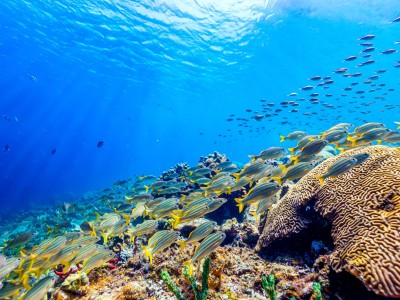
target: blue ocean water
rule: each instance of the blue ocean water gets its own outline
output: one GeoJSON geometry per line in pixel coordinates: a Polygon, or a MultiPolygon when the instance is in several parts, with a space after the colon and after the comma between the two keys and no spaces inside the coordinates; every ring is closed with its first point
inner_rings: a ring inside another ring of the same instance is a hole
{"type": "Polygon", "coordinates": [[[399,60],[399,52],[386,55],[378,53],[388,49],[400,49],[400,23],[389,23],[400,15],[400,7],[397,0],[377,1],[358,0],[350,1],[263,1],[259,0],[237,1],[226,0],[184,1],[116,1],[72,0],[61,1],[9,0],[0,3],[0,116],[0,147],[0,195],[2,211],[16,210],[49,203],[78,200],[82,193],[111,185],[116,180],[144,174],[158,174],[179,162],[197,163],[199,157],[215,151],[226,154],[233,160],[245,162],[248,155],[279,143],[279,136],[297,129],[316,132],[340,122],[348,122],[359,125],[365,121],[380,121],[395,129],[393,121],[399,121],[399,60]],[[364,58],[358,38],[374,33],[372,57],[364,58]],[[318,76],[332,76],[333,83],[325,89],[307,78],[318,76]],[[362,72],[361,77],[345,77],[332,71],[347,67],[347,73],[362,72]],[[372,83],[362,83],[381,69],[387,69],[372,83]],[[319,104],[310,104],[309,99],[312,92],[318,93],[319,104]],[[281,101],[294,101],[299,106],[281,105],[281,101]],[[367,66],[356,66],[370,59],[377,61],[367,66]],[[314,87],[312,91],[298,90],[308,84],[314,87]],[[263,110],[264,103],[275,103],[269,110],[263,110]],[[351,55],[357,56],[357,60],[344,62],[351,55]],[[252,117],[261,114],[264,118],[259,122],[252,117]],[[97,146],[99,141],[105,142],[101,148],[97,146]],[[287,96],[294,91],[298,96],[287,96]],[[343,91],[350,86],[352,91],[343,91]]]}

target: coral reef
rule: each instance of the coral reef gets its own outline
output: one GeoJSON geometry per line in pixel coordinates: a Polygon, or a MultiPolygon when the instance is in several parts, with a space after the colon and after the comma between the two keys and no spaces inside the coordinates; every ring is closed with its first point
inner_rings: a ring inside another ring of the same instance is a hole
{"type": "Polygon", "coordinates": [[[330,233],[334,244],[334,250],[326,257],[326,262],[334,271],[339,272],[344,270],[354,275],[369,289],[380,295],[388,297],[400,297],[400,259],[398,254],[400,223],[399,219],[400,201],[400,153],[397,149],[384,146],[370,146],[347,151],[340,155],[329,159],[323,162],[300,180],[281,200],[268,216],[259,243],[259,248],[268,249],[272,243],[299,233],[307,228],[312,223],[313,211],[330,222],[332,228],[330,233]],[[336,178],[328,178],[321,187],[315,175],[324,173],[327,167],[342,157],[348,157],[360,153],[369,153],[370,157],[363,163],[336,178]]]}

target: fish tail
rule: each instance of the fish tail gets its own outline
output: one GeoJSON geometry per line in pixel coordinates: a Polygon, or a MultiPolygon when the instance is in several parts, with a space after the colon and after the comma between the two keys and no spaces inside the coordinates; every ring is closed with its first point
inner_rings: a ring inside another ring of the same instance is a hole
{"type": "Polygon", "coordinates": [[[239,212],[240,214],[243,210],[245,205],[243,203],[239,203],[235,206],[238,206],[239,210],[239,212]]]}
{"type": "Polygon", "coordinates": [[[175,210],[171,211],[174,212],[172,213],[179,217],[182,217],[183,211],[184,210],[175,210]]]}
{"type": "Polygon", "coordinates": [[[108,234],[104,233],[106,232],[101,232],[100,234],[103,238],[103,242],[106,246],[108,239],[108,234]]]}
{"type": "Polygon", "coordinates": [[[356,138],[350,136],[349,135],[347,139],[350,141],[351,141],[353,147],[354,146],[356,145],[356,138]]]}
{"type": "Polygon", "coordinates": [[[28,255],[27,251],[21,247],[20,250],[20,255],[22,259],[23,257],[23,259],[27,257],[28,255]]]}
{"type": "Polygon", "coordinates": [[[173,217],[173,221],[172,225],[174,229],[177,228],[180,222],[181,217],[176,215],[173,212],[171,215],[172,219],[173,217]]]}
{"type": "Polygon", "coordinates": [[[149,189],[149,186],[145,185],[144,185],[146,193],[148,193],[149,189]]]}
{"type": "Polygon", "coordinates": [[[236,181],[237,182],[238,182],[240,178],[240,174],[238,173],[233,173],[232,175],[235,177],[236,181]]]}
{"type": "Polygon", "coordinates": [[[256,156],[254,155],[248,155],[249,158],[251,158],[251,160],[253,163],[256,159],[256,156]]]}
{"type": "Polygon", "coordinates": [[[381,145],[383,141],[381,140],[376,140],[379,145],[381,145]]]}
{"type": "MultiPolygon", "coordinates": [[[[395,121],[394,123],[398,125],[400,125],[400,122],[395,121]]],[[[400,129],[400,126],[398,126],[397,129],[400,129]]]]}
{"type": "Polygon", "coordinates": [[[188,260],[184,262],[183,265],[188,267],[188,270],[189,276],[192,276],[194,268],[194,266],[191,261],[192,260],[188,260]]]}
{"type": "Polygon", "coordinates": [[[121,214],[122,217],[125,218],[126,222],[126,225],[129,225],[131,221],[131,216],[127,214],[121,214]]]}
{"type": "Polygon", "coordinates": [[[345,148],[340,147],[336,149],[339,150],[339,154],[342,154],[345,150],[345,148]]]}
{"type": "Polygon", "coordinates": [[[47,232],[46,230],[46,235],[49,235],[50,234],[52,230],[50,226],[46,224],[47,232]]]}
{"type": "Polygon", "coordinates": [[[282,135],[280,135],[280,140],[281,138],[280,142],[284,142],[286,137],[282,135]]]}
{"type": "Polygon", "coordinates": [[[28,283],[29,278],[28,273],[26,273],[22,276],[21,281],[21,283],[23,287],[27,290],[30,290],[31,288],[31,287],[28,283]]]}
{"type": "Polygon", "coordinates": [[[257,211],[253,211],[249,213],[251,214],[251,215],[255,217],[256,223],[258,223],[259,219],[259,217],[257,213],[255,212],[257,211]]]}
{"type": "Polygon", "coordinates": [[[96,217],[94,221],[94,222],[99,221],[97,220],[101,217],[99,213],[95,212],[94,215],[95,213],[96,217]]]}
{"type": "Polygon", "coordinates": [[[282,185],[283,183],[283,179],[280,177],[271,177],[271,179],[279,183],[279,185],[282,185]]]}
{"type": "Polygon", "coordinates": [[[144,255],[147,259],[148,257],[150,261],[150,265],[151,263],[152,265],[153,257],[151,250],[150,251],[149,247],[145,246],[142,246],[142,248],[144,252],[144,255]]]}
{"type": "Polygon", "coordinates": [[[232,191],[232,188],[231,187],[227,187],[227,194],[230,195],[232,191]]]}
{"type": "Polygon", "coordinates": [[[290,158],[290,162],[294,162],[294,165],[298,163],[299,161],[299,157],[297,156],[293,156],[290,158]]]}
{"type": "Polygon", "coordinates": [[[297,150],[294,148],[288,148],[288,149],[290,152],[292,156],[295,152],[297,150]]]}
{"type": "Polygon", "coordinates": [[[185,240],[180,240],[176,242],[180,245],[180,253],[183,253],[186,246],[186,244],[185,240]]]}
{"type": "Polygon", "coordinates": [[[315,176],[319,181],[320,185],[323,185],[325,178],[324,179],[323,175],[317,175],[315,176]]]}
{"type": "Polygon", "coordinates": [[[282,164],[280,164],[277,166],[281,169],[282,169],[283,172],[286,172],[287,168],[286,165],[282,164]]]}

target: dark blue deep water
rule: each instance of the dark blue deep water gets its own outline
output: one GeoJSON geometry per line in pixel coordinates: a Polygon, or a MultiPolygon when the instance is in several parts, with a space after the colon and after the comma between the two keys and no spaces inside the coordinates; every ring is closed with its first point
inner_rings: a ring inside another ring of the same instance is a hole
{"type": "Polygon", "coordinates": [[[400,15],[399,0],[342,0],[338,1],[264,0],[145,1],[65,0],[6,0],[0,2],[0,200],[2,212],[63,201],[77,201],[83,193],[109,186],[116,180],[144,174],[158,174],[179,162],[197,163],[199,157],[217,151],[227,154],[232,160],[247,162],[247,155],[279,143],[279,134],[286,134],[296,129],[317,132],[343,121],[359,125],[365,121],[381,121],[393,128],[395,120],[399,121],[400,87],[400,53],[380,54],[383,50],[400,48],[400,23],[389,23],[400,15]],[[367,34],[374,34],[372,55],[367,59],[358,39],[367,34]],[[319,86],[308,78],[318,76],[332,76],[333,83],[319,86]],[[362,72],[361,77],[346,77],[332,72],[340,68],[348,68],[347,73],[362,72]],[[317,105],[309,103],[310,93],[319,93],[317,105]],[[352,55],[358,56],[356,60],[346,62],[342,60],[352,55]],[[310,92],[298,89],[308,85],[315,87],[310,92]],[[357,66],[370,59],[376,60],[371,65],[357,66]],[[380,78],[364,83],[369,77],[378,74],[380,78]],[[271,102],[276,105],[263,110],[263,104],[271,102]],[[258,121],[253,118],[261,114],[263,119],[258,121]],[[104,142],[102,147],[96,146],[100,140],[104,142]],[[386,73],[375,73],[384,68],[386,73]],[[295,91],[298,96],[287,96],[295,91]]]}

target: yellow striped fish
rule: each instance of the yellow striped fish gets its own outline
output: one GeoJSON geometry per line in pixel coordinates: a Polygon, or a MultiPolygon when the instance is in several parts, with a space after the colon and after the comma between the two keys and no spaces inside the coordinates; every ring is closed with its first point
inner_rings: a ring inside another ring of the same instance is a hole
{"type": "Polygon", "coordinates": [[[96,254],[90,258],[84,263],[82,267],[81,272],[86,274],[86,275],[92,270],[99,267],[104,264],[111,259],[114,258],[114,253],[111,251],[103,251],[96,254]]]}
{"type": "Polygon", "coordinates": [[[324,174],[320,175],[316,175],[316,178],[319,179],[319,180],[321,186],[323,184],[325,179],[329,177],[333,177],[334,178],[346,172],[352,168],[357,164],[357,158],[351,157],[345,157],[339,159],[329,167],[328,168],[324,174]]]}
{"type": "Polygon", "coordinates": [[[237,205],[239,208],[239,212],[240,214],[243,210],[245,205],[251,204],[259,201],[265,198],[267,198],[271,197],[277,193],[278,193],[281,188],[281,187],[278,183],[274,182],[266,182],[264,183],[260,183],[258,184],[253,188],[249,191],[245,198],[235,198],[235,200],[238,204],[237,205]]]}
{"type": "Polygon", "coordinates": [[[314,164],[311,162],[301,162],[297,164],[288,168],[287,167],[283,165],[279,165],[279,166],[285,173],[282,177],[272,176],[271,179],[276,181],[280,184],[282,185],[284,181],[289,180],[294,180],[302,177],[305,175],[314,168],[314,164]]]}
{"type": "Polygon", "coordinates": [[[4,284],[2,288],[0,290],[0,299],[14,299],[12,298],[21,294],[23,289],[21,285],[19,284],[15,284],[11,282],[4,282],[4,284]]]}
{"type": "Polygon", "coordinates": [[[42,300],[47,294],[48,290],[52,287],[53,287],[56,277],[47,276],[49,277],[45,277],[37,282],[22,298],[19,299],[24,300],[42,300]]]}
{"type": "Polygon", "coordinates": [[[203,203],[202,204],[196,205],[186,210],[175,210],[173,214],[171,214],[171,216],[174,220],[172,224],[173,228],[177,228],[179,224],[191,221],[192,220],[199,218],[203,216],[207,213],[209,208],[207,204],[203,203]]]}
{"type": "Polygon", "coordinates": [[[145,258],[146,257],[150,259],[150,264],[152,264],[153,258],[153,257],[156,253],[161,251],[168,247],[178,239],[179,233],[174,231],[164,230],[163,230],[156,233],[149,239],[148,246],[141,246],[144,251],[145,258]]]}
{"type": "Polygon", "coordinates": [[[186,240],[180,240],[176,242],[181,246],[181,248],[180,252],[183,252],[187,244],[191,244],[199,241],[208,236],[214,229],[217,225],[217,223],[212,221],[206,221],[200,225],[194,230],[191,232],[186,240]]]}
{"type": "Polygon", "coordinates": [[[134,228],[128,231],[129,236],[130,235],[132,241],[134,237],[137,237],[142,235],[149,234],[153,232],[157,229],[158,223],[158,221],[156,220],[147,220],[142,223],[138,225],[134,228]]]}
{"type": "Polygon", "coordinates": [[[217,248],[220,246],[220,245],[224,240],[226,236],[225,233],[221,232],[217,232],[217,233],[212,234],[205,238],[202,243],[198,246],[193,256],[190,260],[184,262],[184,265],[189,267],[189,275],[192,275],[194,267],[194,265],[193,265],[196,261],[201,259],[207,256],[217,248]]]}
{"type": "Polygon", "coordinates": [[[15,269],[18,267],[21,262],[21,259],[17,257],[10,257],[12,258],[8,258],[0,267],[0,280],[4,278],[9,274],[15,269]]]}
{"type": "Polygon", "coordinates": [[[77,264],[86,260],[95,254],[99,253],[100,252],[105,252],[109,250],[105,247],[105,246],[97,244],[89,244],[80,249],[80,250],[72,260],[71,258],[70,265],[75,264],[77,264]]]}

